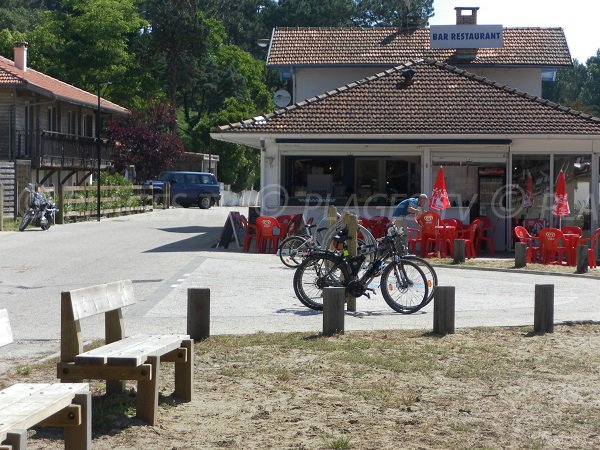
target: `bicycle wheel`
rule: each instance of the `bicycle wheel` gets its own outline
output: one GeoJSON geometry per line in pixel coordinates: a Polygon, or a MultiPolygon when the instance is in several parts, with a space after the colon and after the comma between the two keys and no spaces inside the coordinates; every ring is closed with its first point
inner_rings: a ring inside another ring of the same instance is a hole
{"type": "Polygon", "coordinates": [[[284,239],[279,246],[279,257],[283,264],[288,267],[295,268],[299,266],[307,255],[310,248],[310,239],[303,236],[291,236],[284,239]]]}
{"type": "Polygon", "coordinates": [[[422,308],[428,296],[428,291],[427,280],[425,275],[418,265],[410,261],[401,259],[388,264],[385,268],[381,276],[381,289],[384,299],[389,306],[396,311],[403,314],[410,314],[415,312],[422,308]]]}
{"type": "Polygon", "coordinates": [[[344,286],[344,279],[348,279],[342,266],[343,258],[333,254],[325,253],[321,254],[315,254],[308,256],[296,270],[293,282],[294,290],[297,297],[305,306],[315,310],[323,310],[323,289],[326,287],[340,287],[344,286]]]}
{"type": "Polygon", "coordinates": [[[404,255],[402,258],[410,261],[418,265],[425,275],[427,280],[428,292],[428,296],[426,300],[422,306],[423,307],[430,303],[433,298],[435,288],[438,284],[437,274],[432,266],[424,259],[414,255],[404,255]]]}

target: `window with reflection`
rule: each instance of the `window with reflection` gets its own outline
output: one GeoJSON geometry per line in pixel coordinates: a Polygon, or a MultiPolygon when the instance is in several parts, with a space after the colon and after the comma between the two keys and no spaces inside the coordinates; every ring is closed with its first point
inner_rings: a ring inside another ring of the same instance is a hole
{"type": "Polygon", "coordinates": [[[307,156],[287,156],[283,158],[282,174],[290,205],[314,204],[318,202],[343,206],[349,203],[362,206],[391,206],[408,197],[420,192],[421,180],[421,156],[412,156],[400,158],[343,156],[339,157],[329,156],[325,157],[307,156]]]}
{"type": "Polygon", "coordinates": [[[554,155],[554,187],[561,170],[564,172],[566,185],[567,196],[569,203],[570,215],[563,217],[559,222],[558,218],[554,218],[554,225],[569,226],[579,226],[588,236],[591,226],[591,155],[554,155]]]}
{"type": "Polygon", "coordinates": [[[512,198],[512,209],[513,225],[523,225],[533,234],[537,234],[540,228],[547,226],[551,223],[550,219],[553,197],[550,192],[550,155],[512,155],[512,179],[513,183],[512,198]]]}

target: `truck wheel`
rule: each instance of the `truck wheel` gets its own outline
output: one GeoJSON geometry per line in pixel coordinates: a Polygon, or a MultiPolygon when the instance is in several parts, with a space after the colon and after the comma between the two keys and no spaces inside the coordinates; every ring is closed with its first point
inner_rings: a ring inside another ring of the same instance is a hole
{"type": "Polygon", "coordinates": [[[209,197],[202,197],[200,198],[199,207],[202,209],[209,209],[211,206],[211,198],[209,197]]]}

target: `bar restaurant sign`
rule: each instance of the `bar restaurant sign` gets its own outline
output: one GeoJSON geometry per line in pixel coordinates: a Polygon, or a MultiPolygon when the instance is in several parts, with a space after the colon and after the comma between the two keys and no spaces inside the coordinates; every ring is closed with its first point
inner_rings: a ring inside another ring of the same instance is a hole
{"type": "Polygon", "coordinates": [[[434,49],[457,48],[503,48],[503,25],[432,25],[430,28],[430,48],[434,49]]]}

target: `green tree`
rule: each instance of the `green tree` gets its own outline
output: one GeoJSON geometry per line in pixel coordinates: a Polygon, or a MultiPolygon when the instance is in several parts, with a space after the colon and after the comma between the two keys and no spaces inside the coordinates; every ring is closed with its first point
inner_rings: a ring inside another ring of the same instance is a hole
{"type": "Polygon", "coordinates": [[[195,150],[207,153],[211,144],[210,152],[220,156],[219,169],[219,178],[236,189],[246,189],[258,184],[259,173],[258,164],[260,159],[257,150],[243,146],[211,141],[209,136],[210,130],[223,123],[236,122],[262,113],[273,108],[270,92],[264,82],[264,63],[233,45],[222,45],[206,59],[202,78],[198,79],[197,96],[190,102],[190,143],[195,150]]]}
{"type": "Polygon", "coordinates": [[[356,25],[367,27],[384,27],[417,28],[426,26],[430,17],[432,17],[434,11],[433,4],[433,0],[355,0],[357,13],[354,19],[356,25]]]}
{"type": "Polygon", "coordinates": [[[329,27],[348,26],[352,25],[354,16],[356,12],[355,5],[353,0],[332,0],[328,1],[316,0],[280,0],[266,6],[262,13],[266,27],[270,30],[275,27],[329,27]]]}
{"type": "Polygon", "coordinates": [[[127,98],[121,94],[126,93],[134,99],[141,94],[136,90],[137,78],[131,78],[131,74],[135,73],[136,61],[129,49],[130,41],[145,24],[138,13],[136,5],[137,0],[63,0],[58,11],[46,11],[39,25],[26,36],[30,46],[30,65],[36,69],[90,92],[96,92],[97,83],[111,81],[111,85],[103,94],[128,107],[127,98]],[[111,92],[122,92],[118,98],[111,97],[111,92]]]}
{"type": "Polygon", "coordinates": [[[600,113],[600,50],[598,50],[597,55],[589,58],[586,63],[587,69],[587,76],[586,81],[582,87],[581,92],[579,97],[583,104],[587,105],[593,114],[599,117],[600,113]]]}
{"type": "Polygon", "coordinates": [[[226,34],[225,43],[236,45],[256,57],[261,57],[261,50],[257,45],[258,39],[268,38],[271,34],[271,30],[265,22],[264,17],[265,11],[274,4],[273,0],[199,0],[199,8],[203,11],[206,16],[217,20],[222,23],[226,34]]]}
{"type": "MultiPolygon", "coordinates": [[[[193,0],[147,0],[145,10],[150,27],[146,30],[149,35],[149,45],[150,53],[155,57],[160,58],[163,63],[162,75],[166,84],[169,99],[172,108],[176,112],[180,92],[190,89],[198,74],[201,61],[214,43],[213,36],[216,29],[216,21],[207,18],[198,8],[197,1],[193,0]]],[[[176,124],[173,124],[172,133],[176,132],[176,124]]]]}

